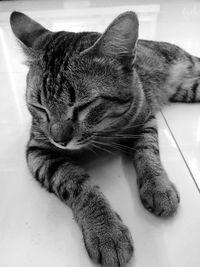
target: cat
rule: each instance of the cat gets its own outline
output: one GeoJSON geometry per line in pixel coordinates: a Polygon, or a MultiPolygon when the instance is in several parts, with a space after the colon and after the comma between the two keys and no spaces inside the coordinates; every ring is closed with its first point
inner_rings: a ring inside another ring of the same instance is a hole
{"type": "Polygon", "coordinates": [[[171,102],[200,102],[200,91],[198,70],[200,61],[197,57],[192,56],[177,46],[164,42],[138,40],[138,32],[139,24],[137,16],[134,12],[130,11],[121,14],[113,20],[103,34],[95,32],[51,32],[29,17],[22,13],[14,11],[10,18],[11,27],[21,46],[27,58],[28,67],[26,98],[27,106],[32,116],[31,132],[26,151],[27,164],[33,176],[41,185],[54,194],[72,209],[73,215],[81,229],[85,246],[90,258],[101,265],[108,267],[125,266],[132,257],[134,250],[131,234],[120,217],[113,209],[100,190],[98,186],[92,185],[89,176],[79,163],[78,156],[82,151],[112,150],[117,153],[125,150],[136,169],[138,187],[141,200],[145,208],[157,216],[167,217],[175,213],[180,201],[179,194],[175,186],[169,179],[163,167],[160,159],[157,128],[155,115],[163,106],[171,102]]]}

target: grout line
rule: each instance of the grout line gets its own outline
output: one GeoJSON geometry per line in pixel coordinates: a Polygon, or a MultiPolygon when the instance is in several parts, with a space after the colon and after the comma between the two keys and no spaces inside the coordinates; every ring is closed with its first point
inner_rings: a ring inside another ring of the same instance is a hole
{"type": "Polygon", "coordinates": [[[178,149],[178,150],[180,153],[184,162],[185,162],[187,168],[189,172],[196,187],[199,193],[200,193],[200,189],[192,173],[192,171],[191,171],[189,166],[183,154],[177,141],[176,140],[176,139],[170,127],[169,128],[169,124],[166,119],[162,111],[162,110],[160,111],[168,128],[170,132],[170,134],[171,134],[178,149]]]}

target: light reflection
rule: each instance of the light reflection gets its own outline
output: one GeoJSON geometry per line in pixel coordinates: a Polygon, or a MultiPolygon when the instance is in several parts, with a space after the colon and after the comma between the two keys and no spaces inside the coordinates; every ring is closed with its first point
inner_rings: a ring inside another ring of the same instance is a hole
{"type": "Polygon", "coordinates": [[[165,135],[170,142],[170,144],[174,147],[176,147],[176,144],[172,136],[169,131],[170,130],[164,129],[162,130],[165,135]]]}
{"type": "Polygon", "coordinates": [[[4,29],[0,28],[0,41],[2,45],[4,57],[5,57],[6,66],[8,71],[9,79],[11,84],[11,88],[13,93],[16,105],[19,119],[20,123],[24,122],[23,121],[23,116],[22,111],[20,105],[19,98],[13,75],[13,71],[10,63],[11,61],[11,59],[9,57],[9,52],[8,52],[6,43],[3,30],[4,29]]]}
{"type": "Polygon", "coordinates": [[[197,142],[199,142],[200,144],[200,117],[199,117],[197,125],[196,138],[197,142]]]}
{"type": "Polygon", "coordinates": [[[200,189],[200,169],[198,160],[196,158],[192,158],[192,159],[188,161],[188,165],[190,169],[197,184],[200,189]]]}

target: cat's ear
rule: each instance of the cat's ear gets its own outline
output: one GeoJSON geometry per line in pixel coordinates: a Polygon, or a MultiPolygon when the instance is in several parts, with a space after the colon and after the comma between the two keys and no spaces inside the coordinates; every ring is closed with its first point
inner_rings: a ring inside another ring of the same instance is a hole
{"type": "Polygon", "coordinates": [[[12,30],[15,35],[22,45],[28,48],[36,50],[42,49],[43,40],[47,37],[46,36],[50,34],[50,32],[41,25],[23,13],[14,11],[11,15],[10,18],[10,22],[12,30]]]}
{"type": "Polygon", "coordinates": [[[116,18],[108,27],[102,35],[91,48],[88,49],[88,52],[98,53],[99,55],[115,57],[119,58],[128,57],[134,57],[135,52],[135,48],[138,37],[138,29],[139,25],[137,15],[133,12],[129,11],[124,13],[123,13],[116,18]]]}

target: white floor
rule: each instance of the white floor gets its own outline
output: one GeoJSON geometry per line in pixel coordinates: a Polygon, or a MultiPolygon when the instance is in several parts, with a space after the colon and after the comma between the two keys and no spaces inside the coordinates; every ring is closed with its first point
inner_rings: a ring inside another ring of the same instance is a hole
{"type": "MultiPolygon", "coordinates": [[[[12,35],[9,25],[9,15],[12,10],[23,11],[53,30],[94,30],[103,31],[108,22],[116,15],[126,10],[134,10],[139,13],[140,23],[140,37],[149,39],[169,41],[184,47],[187,51],[200,56],[200,4],[196,1],[179,2],[173,1],[164,2],[154,1],[135,1],[135,5],[131,4],[133,1],[117,1],[90,1],[70,1],[36,2],[32,1],[0,2],[0,189],[0,267],[84,267],[95,266],[89,259],[84,248],[80,231],[73,219],[71,211],[54,196],[46,192],[33,180],[26,167],[24,152],[29,132],[30,118],[25,106],[24,100],[26,67],[22,65],[23,57],[12,35]]],[[[181,196],[181,203],[178,213],[172,218],[166,220],[156,218],[143,208],[138,196],[134,169],[129,159],[109,156],[100,160],[95,160],[87,166],[95,182],[100,185],[104,193],[130,229],[135,242],[135,255],[129,265],[135,267],[200,267],[200,261],[200,117],[200,105],[188,105],[180,104],[168,107],[163,110],[162,114],[158,114],[161,156],[164,165],[172,181],[176,184],[181,196]]]]}

